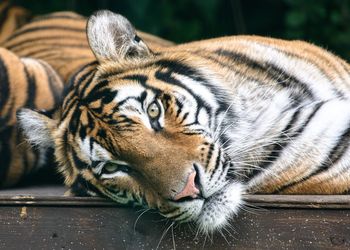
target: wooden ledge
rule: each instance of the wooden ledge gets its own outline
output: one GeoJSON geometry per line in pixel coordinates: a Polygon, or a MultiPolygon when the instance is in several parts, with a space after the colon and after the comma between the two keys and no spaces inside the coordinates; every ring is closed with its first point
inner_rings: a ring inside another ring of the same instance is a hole
{"type": "Polygon", "coordinates": [[[45,187],[4,190],[0,190],[0,249],[133,249],[261,249],[350,249],[350,195],[323,196],[317,195],[248,195],[244,197],[246,205],[237,217],[233,218],[231,225],[222,231],[223,235],[216,233],[209,237],[197,236],[193,225],[176,225],[171,228],[171,223],[152,211],[120,207],[116,204],[101,198],[63,197],[65,188],[61,186],[51,187],[45,187]]]}
{"type": "MultiPolygon", "coordinates": [[[[15,206],[20,206],[24,205],[29,206],[81,206],[114,207],[119,207],[120,205],[106,199],[95,197],[67,197],[63,195],[65,190],[64,186],[44,186],[40,187],[34,187],[19,189],[0,190],[0,205],[15,206]]],[[[334,209],[350,209],[350,195],[245,195],[244,200],[247,206],[267,208],[291,208],[334,209]]]]}

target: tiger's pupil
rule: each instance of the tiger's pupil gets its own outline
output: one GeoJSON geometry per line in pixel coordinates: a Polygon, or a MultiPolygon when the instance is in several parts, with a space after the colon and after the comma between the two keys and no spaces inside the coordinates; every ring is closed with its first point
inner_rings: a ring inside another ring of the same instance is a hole
{"type": "Polygon", "coordinates": [[[147,112],[150,118],[154,119],[158,117],[160,113],[160,110],[158,105],[156,104],[158,103],[152,102],[154,103],[150,104],[147,110],[147,112]]]}

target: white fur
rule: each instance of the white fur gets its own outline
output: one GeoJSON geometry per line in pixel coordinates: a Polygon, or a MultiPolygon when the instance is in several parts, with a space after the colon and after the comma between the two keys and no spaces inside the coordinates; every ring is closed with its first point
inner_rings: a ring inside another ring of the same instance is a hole
{"type": "Polygon", "coordinates": [[[132,27],[128,20],[122,16],[108,11],[104,11],[102,12],[98,12],[98,16],[91,16],[88,23],[88,37],[90,45],[93,50],[100,58],[109,59],[118,59],[118,56],[124,53],[125,47],[123,47],[123,43],[125,43],[128,35],[130,32],[128,28],[132,27]]]}
{"type": "Polygon", "coordinates": [[[91,149],[90,146],[90,137],[86,136],[84,140],[80,140],[79,143],[80,148],[82,153],[82,157],[84,157],[84,159],[91,162],[92,161],[106,161],[111,160],[113,159],[111,154],[104,148],[99,144],[96,142],[93,143],[91,149]]]}
{"type": "Polygon", "coordinates": [[[46,121],[39,116],[44,116],[34,111],[26,109],[20,111],[17,116],[19,124],[24,131],[24,132],[27,137],[28,141],[32,144],[36,146],[39,146],[44,148],[53,147],[54,145],[53,139],[51,135],[51,131],[49,130],[48,126],[49,125],[45,122],[46,121]]]}
{"type": "Polygon", "coordinates": [[[229,220],[237,213],[242,203],[243,186],[239,183],[234,182],[229,184],[219,191],[218,194],[214,194],[209,200],[204,203],[201,213],[197,219],[197,223],[199,228],[203,233],[207,233],[215,231],[219,229],[223,228],[229,224],[229,220]]]}
{"type": "Polygon", "coordinates": [[[284,54],[280,52],[275,48],[260,43],[258,42],[246,41],[243,43],[248,45],[251,51],[250,56],[260,61],[266,61],[275,65],[276,65],[287,72],[291,75],[296,76],[300,80],[307,83],[308,87],[311,87],[312,91],[316,96],[320,100],[328,100],[336,97],[334,90],[335,88],[333,84],[323,75],[319,68],[314,65],[309,63],[304,60],[293,57],[289,57],[284,54]],[[305,74],[301,73],[303,72],[308,72],[305,74]]]}

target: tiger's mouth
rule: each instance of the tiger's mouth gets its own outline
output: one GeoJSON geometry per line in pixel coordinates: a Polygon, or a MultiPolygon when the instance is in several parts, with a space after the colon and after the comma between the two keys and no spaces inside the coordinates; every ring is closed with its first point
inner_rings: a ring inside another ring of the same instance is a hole
{"type": "Polygon", "coordinates": [[[239,211],[242,200],[242,196],[243,188],[241,183],[237,182],[229,182],[222,188],[209,197],[205,199],[202,205],[200,213],[195,221],[198,225],[200,231],[204,233],[212,232],[225,227],[233,217],[239,211]]]}
{"type": "Polygon", "coordinates": [[[202,233],[205,234],[218,230],[227,226],[229,222],[238,212],[242,203],[243,186],[240,182],[233,180],[228,180],[222,183],[222,186],[208,196],[203,196],[203,187],[205,190],[205,185],[202,186],[200,195],[196,199],[188,198],[184,198],[176,202],[172,202],[172,205],[179,208],[179,211],[173,214],[166,214],[165,216],[179,223],[191,222],[195,222],[202,233]]]}

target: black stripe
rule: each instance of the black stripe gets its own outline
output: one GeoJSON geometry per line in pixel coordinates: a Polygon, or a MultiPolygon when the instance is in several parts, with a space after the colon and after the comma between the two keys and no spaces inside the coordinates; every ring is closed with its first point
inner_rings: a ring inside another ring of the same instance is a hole
{"type": "Polygon", "coordinates": [[[82,197],[89,196],[91,195],[87,192],[90,191],[91,191],[95,193],[100,196],[104,196],[96,187],[86,180],[80,175],[78,175],[78,176],[70,188],[71,188],[70,190],[75,196],[82,197]]]}
{"type": "MultiPolygon", "coordinates": [[[[185,85],[180,81],[175,78],[170,74],[174,73],[179,74],[191,78],[191,79],[200,83],[207,87],[210,85],[205,78],[201,74],[191,67],[185,64],[176,61],[161,59],[161,60],[153,62],[148,63],[143,66],[144,68],[157,66],[161,68],[155,73],[155,77],[160,80],[166,83],[174,85],[180,87],[184,89],[192,95],[197,102],[198,106],[203,107],[206,109],[209,116],[212,114],[210,105],[204,100],[194,93],[189,87],[185,85]]],[[[144,84],[147,80],[144,75],[125,76],[123,79],[135,80],[144,85],[144,87],[149,88],[154,90],[157,88],[144,84]]],[[[102,78],[107,78],[116,75],[124,71],[120,70],[116,70],[118,71],[110,72],[100,76],[102,78]]],[[[226,105],[225,101],[215,100],[219,103],[226,105]]],[[[199,109],[197,109],[196,119],[198,117],[199,109]]]]}
{"type": "Polygon", "coordinates": [[[59,26],[53,25],[51,26],[34,27],[30,28],[24,29],[14,33],[12,36],[5,40],[7,41],[4,42],[8,42],[15,38],[19,36],[27,33],[39,31],[44,30],[48,30],[53,31],[51,30],[66,31],[71,31],[73,32],[84,33],[86,29],[74,28],[63,26],[59,26]]]}
{"type": "Polygon", "coordinates": [[[75,100],[74,97],[79,97],[79,93],[77,93],[78,89],[81,87],[82,83],[87,77],[91,76],[85,84],[80,92],[81,93],[84,93],[87,87],[88,87],[92,80],[95,72],[97,72],[95,70],[91,70],[81,76],[80,75],[82,71],[89,67],[97,64],[97,62],[93,62],[86,65],[85,65],[79,70],[70,78],[68,83],[65,87],[63,91],[63,96],[64,104],[62,108],[63,110],[61,120],[63,120],[66,118],[73,106],[77,104],[76,98],[75,100]],[[72,96],[71,100],[67,100],[67,98],[66,97],[72,92],[72,96]]]}
{"type": "MultiPolygon", "coordinates": [[[[9,99],[10,95],[10,83],[9,81],[7,68],[4,62],[0,56],[0,110],[1,112],[4,108],[9,99]]],[[[2,117],[0,117],[0,129],[7,123],[9,119],[11,114],[9,112],[5,115],[6,114],[2,114],[2,117]]]]}
{"type": "Polygon", "coordinates": [[[215,163],[214,170],[211,175],[209,180],[210,182],[218,169],[220,165],[221,159],[221,150],[219,149],[218,155],[215,163]]]}
{"type": "Polygon", "coordinates": [[[239,63],[245,64],[249,68],[258,70],[259,72],[263,72],[269,75],[270,78],[275,80],[280,86],[287,87],[291,90],[297,90],[297,93],[294,93],[298,101],[301,98],[305,99],[305,96],[311,99],[314,99],[312,91],[309,88],[306,83],[299,80],[294,76],[289,74],[282,69],[275,65],[271,63],[265,62],[263,63],[256,61],[241,53],[220,49],[214,51],[217,55],[226,57],[234,62],[239,63]]]}
{"type": "Polygon", "coordinates": [[[209,149],[207,155],[206,166],[208,166],[212,156],[212,153],[214,149],[214,144],[210,144],[209,149]]]}
{"type": "Polygon", "coordinates": [[[46,45],[41,45],[37,47],[33,47],[38,49],[30,51],[26,51],[25,54],[23,51],[19,50],[20,51],[14,50],[12,51],[15,52],[21,52],[21,56],[24,57],[34,57],[42,59],[46,56],[59,55],[56,50],[58,50],[62,48],[72,48],[77,49],[81,48],[83,50],[81,51],[86,51],[87,48],[82,47],[84,46],[78,45],[67,44],[57,45],[50,44],[46,45]]]}
{"type": "MultiPolygon", "coordinates": [[[[42,40],[37,43],[30,43],[26,45],[16,48],[12,49],[8,48],[10,50],[15,53],[21,53],[22,56],[32,56],[34,55],[43,57],[42,52],[51,52],[53,51],[54,53],[50,53],[53,55],[55,53],[58,54],[57,51],[59,49],[67,49],[72,48],[77,49],[88,50],[90,46],[82,44],[70,43],[66,41],[59,43],[61,42],[54,41],[51,43],[43,43],[44,40],[42,40]],[[28,49],[33,49],[31,48],[39,48],[36,50],[30,50],[28,49]],[[25,50],[29,50],[29,52],[27,51],[25,50]],[[52,50],[49,49],[51,48],[52,50]]],[[[76,39],[72,37],[71,39],[76,39]]]]}
{"type": "Polygon", "coordinates": [[[70,92],[76,88],[79,89],[81,88],[80,92],[82,96],[83,95],[90,82],[91,82],[95,72],[96,72],[96,68],[98,64],[96,61],[94,61],[90,63],[85,65],[80,68],[69,78],[67,86],[63,92],[63,96],[65,96],[70,92]],[[88,70],[88,72],[87,72],[82,75],[81,75],[87,68],[91,67],[94,66],[93,69],[88,70]],[[84,84],[82,89],[81,87],[82,83],[82,82],[86,80],[90,75],[90,79],[84,84]]]}
{"type": "Polygon", "coordinates": [[[337,143],[330,151],[325,161],[313,171],[306,176],[305,176],[300,180],[292,182],[279,188],[276,192],[281,192],[290,187],[294,186],[303,182],[311,178],[312,177],[325,172],[331,168],[336,163],[341,159],[344,154],[348,149],[350,145],[350,124],[349,124],[347,129],[343,132],[339,139],[337,143]]]}
{"type": "MultiPolygon", "coordinates": [[[[291,134],[292,135],[288,136],[286,134],[294,125],[297,120],[302,107],[299,107],[299,108],[294,114],[286,128],[283,131],[279,138],[277,143],[275,144],[274,145],[272,150],[269,156],[265,159],[265,163],[261,164],[260,168],[265,169],[271,165],[273,161],[277,160],[277,158],[280,154],[282,149],[286,147],[289,144],[285,141],[289,138],[293,139],[294,138],[300,135],[305,129],[317,113],[324,103],[325,102],[321,102],[316,104],[314,109],[305,120],[299,129],[291,134]]],[[[261,172],[261,169],[254,169],[248,176],[250,179],[257,175],[257,174],[261,172]]],[[[288,140],[289,143],[292,140],[288,140]]]]}
{"type": "MultiPolygon", "coordinates": [[[[315,62],[310,58],[299,56],[301,55],[293,54],[292,52],[286,51],[282,49],[277,47],[273,47],[273,49],[282,54],[288,56],[286,57],[295,58],[306,62],[309,64],[311,64],[319,70],[324,78],[328,78],[326,79],[330,82],[333,82],[333,78],[328,76],[324,70],[315,64],[315,62]]],[[[305,52],[308,52],[312,54],[316,57],[322,60],[327,66],[332,68],[332,71],[337,73],[338,77],[340,77],[345,81],[342,77],[337,67],[334,66],[331,61],[327,58],[316,52],[305,48],[305,52]]],[[[333,89],[334,93],[335,92],[338,97],[343,97],[343,94],[338,90],[337,89],[333,89]]],[[[259,45],[269,49],[272,47],[269,45],[264,44],[260,43],[259,45]]]]}
{"type": "Polygon", "coordinates": [[[88,72],[79,78],[77,82],[76,83],[74,78],[74,84],[78,90],[78,95],[80,99],[81,100],[89,97],[89,95],[93,94],[93,92],[99,90],[97,89],[105,87],[108,85],[108,81],[106,80],[105,80],[95,83],[95,85],[92,90],[91,89],[89,93],[86,93],[87,88],[91,86],[89,85],[93,82],[95,70],[93,70],[88,72]],[[82,88],[80,87],[83,86],[82,88]]]}
{"type": "Polygon", "coordinates": [[[3,26],[7,19],[9,12],[10,6],[8,3],[0,13],[0,31],[4,30],[3,29],[3,26]]]}
{"type": "Polygon", "coordinates": [[[311,121],[315,116],[324,103],[325,102],[320,102],[316,104],[313,111],[312,111],[303,123],[303,125],[298,129],[296,133],[297,135],[302,133],[311,121]]]}
{"type": "Polygon", "coordinates": [[[73,166],[80,170],[85,169],[86,169],[90,166],[89,165],[80,159],[74,149],[73,151],[72,149],[71,154],[73,158],[73,161],[75,166],[73,166]]]}
{"type": "Polygon", "coordinates": [[[87,94],[85,93],[87,88],[86,85],[90,85],[88,84],[92,82],[91,81],[86,83],[83,90],[84,90],[84,93],[80,93],[80,95],[79,95],[81,103],[83,103],[86,105],[90,105],[88,104],[98,99],[102,98],[103,94],[105,94],[106,91],[109,91],[110,90],[104,87],[107,87],[109,82],[106,80],[103,81],[99,82],[95,83],[95,84],[91,90],[87,94]]]}
{"type": "Polygon", "coordinates": [[[292,133],[289,137],[287,134],[291,128],[293,128],[297,121],[299,117],[301,110],[301,108],[299,108],[294,111],[293,115],[290,120],[286,127],[284,128],[279,137],[277,141],[277,143],[272,144],[272,148],[270,152],[270,153],[259,166],[259,168],[256,168],[247,174],[248,178],[248,179],[252,179],[262,171],[262,169],[266,169],[271,166],[273,162],[277,160],[281,153],[283,149],[287,147],[291,140],[286,140],[289,138],[293,138],[297,136],[297,132],[292,133]]]}
{"type": "Polygon", "coordinates": [[[7,4],[4,9],[0,12],[0,28],[3,29],[3,25],[5,24],[8,14],[9,14],[10,6],[11,5],[7,4]]]}
{"type": "Polygon", "coordinates": [[[227,105],[228,97],[226,91],[219,86],[220,85],[215,85],[209,84],[208,80],[199,72],[194,68],[181,62],[180,62],[173,60],[169,60],[163,59],[156,62],[155,61],[155,65],[159,66],[162,68],[167,68],[173,72],[190,78],[198,82],[208,89],[214,96],[216,103],[218,103],[220,107],[220,109],[226,110],[227,109],[227,105]]]}
{"type": "Polygon", "coordinates": [[[35,23],[40,21],[54,19],[63,19],[80,20],[85,21],[85,17],[78,15],[74,14],[72,15],[68,15],[70,14],[65,15],[62,13],[58,14],[60,15],[53,15],[51,14],[39,16],[34,18],[31,23],[35,23]]]}
{"type": "Polygon", "coordinates": [[[46,63],[41,63],[41,64],[45,69],[47,75],[48,81],[50,87],[51,93],[54,99],[54,104],[55,106],[59,103],[61,102],[63,90],[63,82],[59,75],[55,75],[55,74],[53,69],[49,67],[46,63]]]}
{"type": "Polygon", "coordinates": [[[155,87],[151,86],[148,84],[147,83],[148,77],[146,75],[138,74],[131,74],[133,75],[128,75],[121,78],[122,80],[126,80],[135,81],[143,86],[144,88],[152,90],[156,95],[159,95],[161,91],[161,90],[155,87]]]}
{"type": "Polygon", "coordinates": [[[128,96],[130,97],[127,97],[124,99],[118,102],[118,103],[113,109],[113,113],[117,112],[118,110],[119,112],[119,108],[124,105],[124,104],[130,100],[134,100],[141,103],[141,104],[144,102],[140,102],[140,97],[128,96]]]}
{"type": "Polygon", "coordinates": [[[171,71],[164,72],[160,70],[158,70],[155,74],[156,79],[160,80],[166,83],[174,85],[180,87],[184,89],[190,94],[191,94],[196,101],[198,106],[197,108],[195,118],[196,116],[196,121],[194,122],[198,123],[198,119],[199,111],[201,107],[205,108],[208,114],[211,114],[211,107],[201,98],[191,89],[186,86],[181,82],[172,76],[171,75],[171,71]]]}
{"type": "Polygon", "coordinates": [[[72,135],[73,134],[77,133],[79,125],[80,118],[81,114],[81,111],[78,106],[74,106],[73,109],[68,126],[69,131],[72,135]]]}
{"type": "Polygon", "coordinates": [[[11,138],[14,127],[8,127],[1,132],[0,133],[0,145],[1,143],[0,152],[0,183],[3,183],[7,175],[12,159],[11,140],[11,138]]]}
{"type": "MultiPolygon", "coordinates": [[[[16,47],[21,46],[25,44],[28,44],[28,46],[32,46],[32,43],[35,42],[40,42],[53,40],[52,46],[53,45],[67,44],[66,40],[64,41],[61,40],[66,39],[72,42],[72,39],[77,40],[81,40],[86,41],[82,39],[79,39],[79,37],[65,36],[59,36],[53,35],[55,36],[41,36],[29,39],[26,39],[22,41],[15,43],[6,46],[7,49],[12,50],[16,50],[16,47]]],[[[88,48],[88,45],[83,45],[80,47],[88,48]]],[[[46,43],[43,45],[47,46],[51,46],[52,45],[46,43]]],[[[24,47],[20,48],[23,49],[23,48],[24,47]]]]}
{"type": "MultiPolygon", "coordinates": [[[[180,122],[181,125],[187,118],[189,114],[189,112],[186,112],[183,116],[180,122]]],[[[179,108],[179,110],[180,110],[180,109],[179,108]]]]}
{"type": "Polygon", "coordinates": [[[138,96],[138,100],[141,104],[145,104],[144,103],[148,95],[147,91],[143,91],[139,97],[138,96]]]}
{"type": "MultiPolygon", "coordinates": [[[[178,118],[182,111],[183,105],[176,97],[175,100],[177,109],[176,118],[178,118]]],[[[183,118],[182,120],[184,120],[183,118]]]]}
{"type": "Polygon", "coordinates": [[[24,70],[25,74],[27,83],[27,94],[26,92],[27,98],[25,106],[25,107],[33,109],[33,108],[37,108],[35,107],[36,91],[36,81],[35,76],[30,74],[27,69],[25,65],[24,70]]]}

